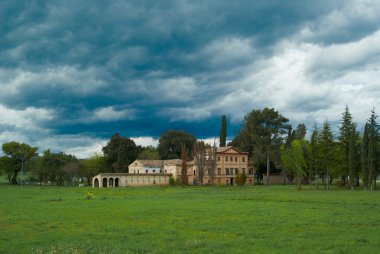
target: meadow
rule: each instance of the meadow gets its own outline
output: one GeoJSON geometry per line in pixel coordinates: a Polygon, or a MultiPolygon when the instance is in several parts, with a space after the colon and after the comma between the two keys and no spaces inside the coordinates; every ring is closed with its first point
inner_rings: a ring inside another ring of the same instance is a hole
{"type": "Polygon", "coordinates": [[[294,186],[214,187],[152,187],[101,189],[66,187],[13,186],[0,184],[0,253],[380,253],[380,195],[379,191],[319,190],[310,190],[308,186],[298,192],[294,186]],[[94,198],[86,200],[87,192],[93,192],[94,198]]]}

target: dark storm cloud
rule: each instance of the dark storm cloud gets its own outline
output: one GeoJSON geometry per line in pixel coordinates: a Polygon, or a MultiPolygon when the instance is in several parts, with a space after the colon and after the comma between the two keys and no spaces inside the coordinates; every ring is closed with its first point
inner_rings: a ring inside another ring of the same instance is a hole
{"type": "Polygon", "coordinates": [[[335,100],[321,93],[315,94],[313,88],[303,91],[306,99],[288,102],[288,108],[277,103],[283,100],[267,96],[277,89],[276,83],[270,79],[278,74],[277,65],[286,47],[281,44],[285,41],[293,42],[294,49],[304,42],[324,48],[307,55],[308,62],[304,74],[313,80],[337,79],[356,66],[365,56],[345,67],[344,50],[338,56],[335,64],[330,65],[329,56],[336,45],[361,40],[379,29],[376,12],[370,12],[380,6],[369,1],[281,1],[168,1],[1,1],[0,6],[0,101],[4,113],[15,109],[17,119],[8,114],[3,118],[16,128],[11,131],[24,133],[20,123],[24,112],[44,112],[45,118],[36,122],[41,131],[46,130],[55,135],[71,135],[84,134],[91,137],[106,138],[119,130],[130,136],[148,136],[157,138],[166,129],[185,129],[202,138],[217,136],[221,114],[226,113],[231,120],[229,131],[231,137],[238,131],[242,117],[254,107],[277,106],[284,110],[326,111],[335,100]]]}

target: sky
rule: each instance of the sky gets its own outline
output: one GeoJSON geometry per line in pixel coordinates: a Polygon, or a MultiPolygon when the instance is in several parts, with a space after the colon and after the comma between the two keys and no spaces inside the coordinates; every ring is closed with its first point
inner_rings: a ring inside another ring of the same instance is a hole
{"type": "Polygon", "coordinates": [[[40,152],[49,148],[56,152],[61,151],[85,158],[100,150],[115,132],[134,139],[138,145],[157,145],[160,135],[168,129],[185,130],[200,139],[211,140],[219,136],[221,117],[224,113],[228,120],[228,140],[238,133],[245,115],[255,109],[275,108],[295,126],[303,122],[310,131],[315,123],[321,124],[326,120],[336,127],[347,104],[360,129],[369,117],[372,108],[380,109],[380,0],[331,0],[327,1],[281,0],[235,1],[135,0],[128,1],[76,0],[27,1],[1,0],[0,5],[0,144],[11,141],[25,142],[40,148],[40,152]]]}

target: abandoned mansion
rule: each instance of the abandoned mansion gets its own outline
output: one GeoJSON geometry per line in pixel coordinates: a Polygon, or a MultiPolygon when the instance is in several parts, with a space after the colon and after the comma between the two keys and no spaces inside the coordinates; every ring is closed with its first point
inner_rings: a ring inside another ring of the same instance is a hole
{"type": "MultiPolygon", "coordinates": [[[[92,180],[93,187],[115,187],[138,186],[165,185],[169,185],[170,179],[172,178],[177,181],[181,181],[182,160],[178,159],[168,160],[140,160],[138,159],[129,165],[129,173],[101,173],[95,176],[92,180]]],[[[253,166],[249,166],[248,153],[239,151],[238,149],[231,146],[221,147],[214,149],[212,162],[205,165],[203,184],[226,185],[235,185],[237,176],[244,173],[247,177],[246,184],[253,184],[254,180],[254,173],[253,166]]],[[[187,163],[187,177],[188,183],[194,185],[198,183],[199,177],[199,172],[197,168],[197,164],[194,160],[187,163]]],[[[206,153],[206,159],[212,156],[209,149],[206,153]]]]}

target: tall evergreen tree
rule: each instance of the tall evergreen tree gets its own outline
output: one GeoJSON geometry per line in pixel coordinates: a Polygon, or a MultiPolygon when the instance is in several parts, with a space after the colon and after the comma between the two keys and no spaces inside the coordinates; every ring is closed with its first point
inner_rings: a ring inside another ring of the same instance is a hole
{"type": "Polygon", "coordinates": [[[371,112],[371,116],[368,122],[368,157],[367,161],[368,165],[368,172],[369,182],[371,190],[373,190],[375,186],[376,183],[375,183],[378,172],[377,173],[378,163],[377,156],[378,156],[379,134],[379,127],[376,121],[377,116],[374,110],[374,108],[371,112]]]}
{"type": "Polygon", "coordinates": [[[296,129],[294,135],[293,135],[296,140],[301,140],[305,138],[307,130],[305,124],[298,124],[296,129]]]}
{"type": "Polygon", "coordinates": [[[364,189],[367,189],[369,182],[368,162],[368,143],[369,139],[368,134],[369,124],[367,123],[366,122],[363,135],[362,146],[362,179],[364,187],[364,189]]]}
{"type": "Polygon", "coordinates": [[[220,145],[218,146],[223,147],[227,146],[226,145],[227,131],[227,122],[225,114],[224,116],[223,114],[222,119],[220,133],[220,145]]]}
{"type": "Polygon", "coordinates": [[[342,160],[341,164],[343,165],[343,170],[342,175],[344,175],[346,180],[347,186],[353,188],[355,184],[356,174],[357,170],[356,170],[354,161],[355,159],[355,152],[357,139],[356,124],[352,120],[352,116],[349,110],[348,106],[346,106],[345,111],[342,115],[341,123],[339,127],[340,134],[338,138],[340,142],[340,147],[342,154],[342,160]]]}
{"type": "Polygon", "coordinates": [[[314,177],[316,185],[316,190],[318,187],[318,180],[317,182],[319,175],[320,162],[319,153],[319,138],[320,136],[317,124],[315,124],[314,127],[310,140],[310,144],[309,165],[309,178],[310,182],[314,177]]]}
{"type": "Polygon", "coordinates": [[[334,140],[333,133],[332,133],[330,125],[327,120],[324,123],[322,131],[320,133],[320,137],[321,151],[320,149],[321,159],[322,165],[325,172],[326,188],[329,189],[330,178],[332,163],[333,165],[334,149],[334,140]]]}

